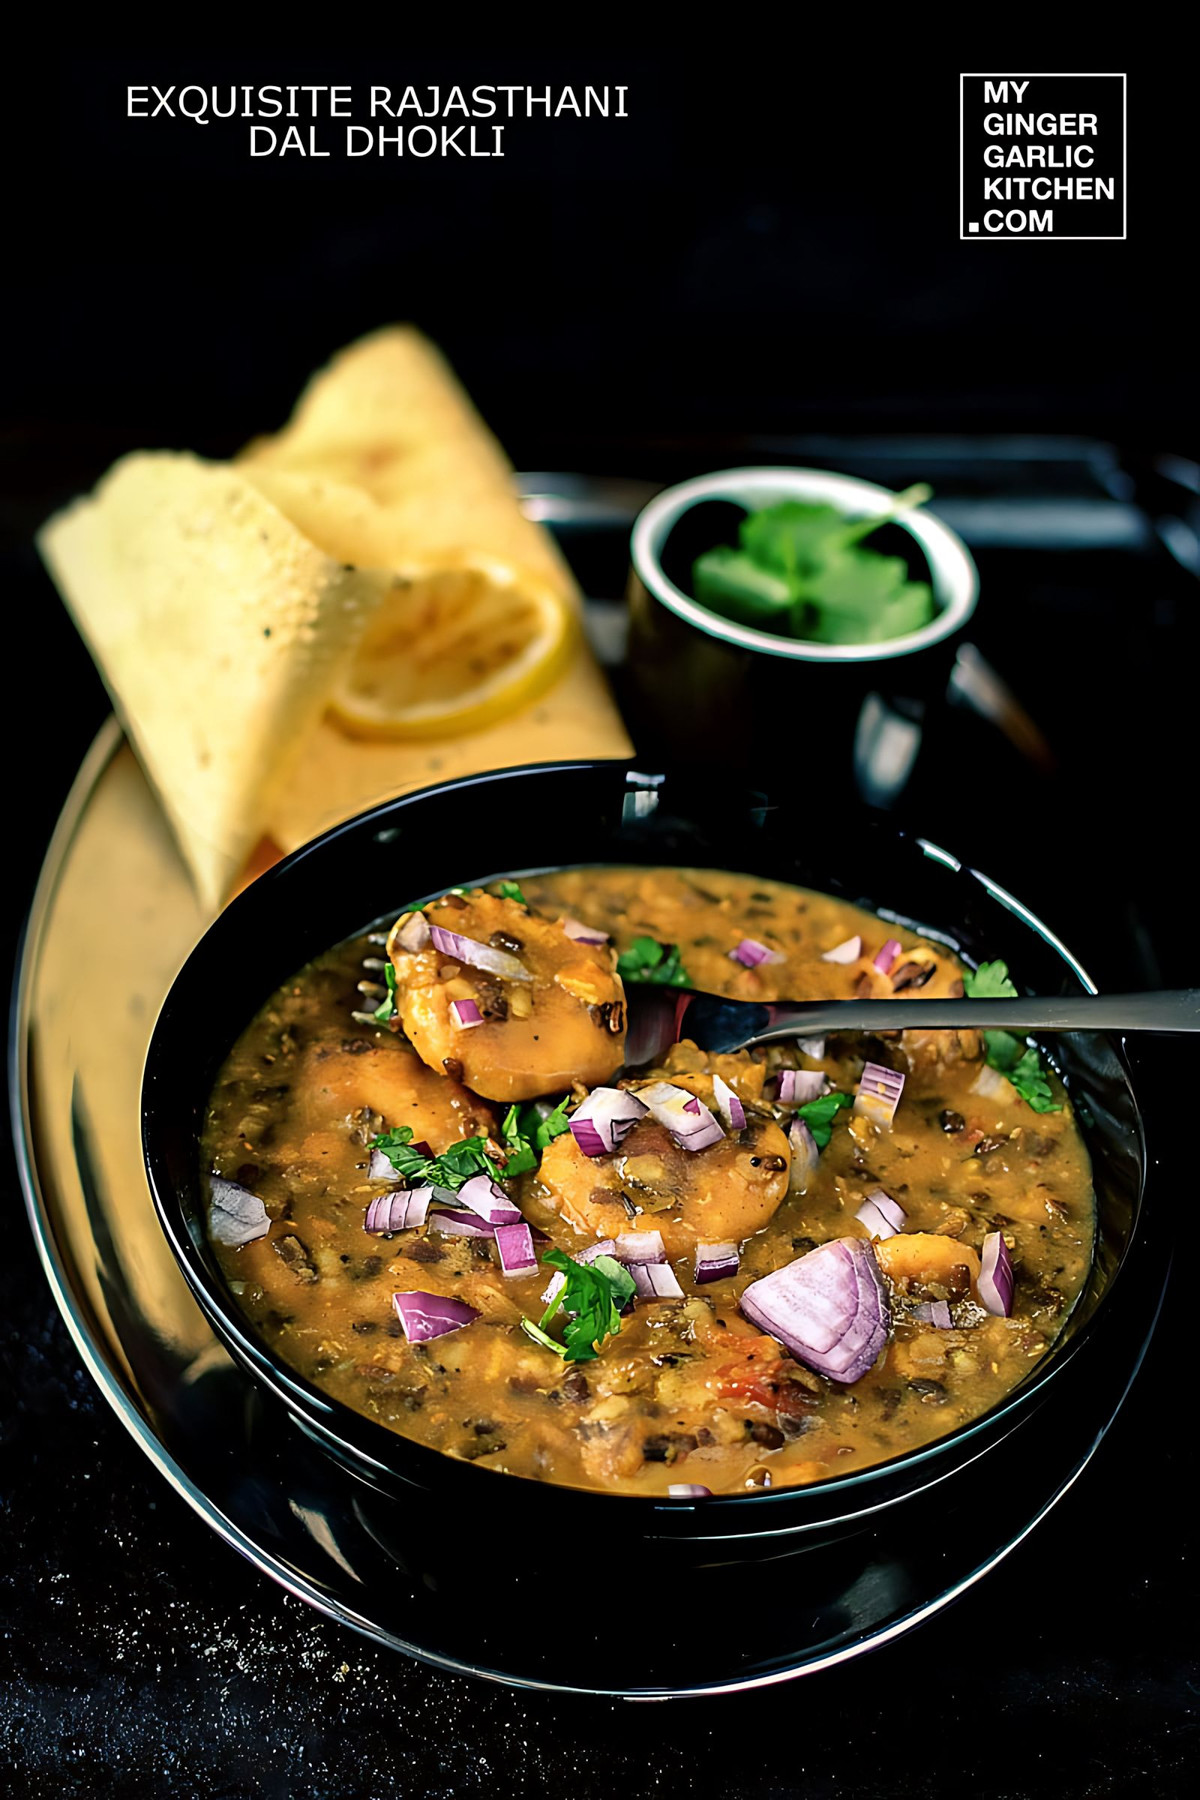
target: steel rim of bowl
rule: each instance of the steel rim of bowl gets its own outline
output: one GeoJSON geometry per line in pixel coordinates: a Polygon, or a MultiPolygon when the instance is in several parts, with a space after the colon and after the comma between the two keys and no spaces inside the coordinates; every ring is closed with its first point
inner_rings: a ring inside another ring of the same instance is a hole
{"type": "Polygon", "coordinates": [[[858,516],[883,514],[895,496],[892,491],[866,480],[815,469],[765,466],[721,470],[665,489],[640,512],[631,535],[632,568],[648,592],[664,606],[705,635],[733,647],[800,662],[869,663],[890,661],[928,649],[959,631],[971,619],[978,597],[978,573],[966,545],[937,515],[918,508],[895,522],[919,544],[929,561],[935,598],[941,608],[933,620],[918,631],[874,645],[826,645],[785,638],[725,619],[699,604],[674,584],[662,569],[661,553],[671,529],[693,505],[706,500],[742,501],[748,496],[826,500],[858,516]]]}
{"type": "MultiPolygon", "coordinates": [[[[349,1454],[358,1465],[418,1489],[428,1487],[415,1469],[412,1478],[398,1473],[384,1454],[398,1450],[433,1469],[447,1462],[477,1480],[507,1473],[460,1464],[440,1451],[389,1429],[325,1392],[287,1364],[254,1330],[210,1269],[192,1238],[183,1201],[173,1190],[163,1191],[146,1136],[145,1083],[155,1062],[155,1045],[178,983],[196,955],[194,950],[173,984],[152,1035],[143,1082],[143,1151],[147,1177],[161,1226],[188,1285],[224,1343],[279,1402],[304,1414],[303,1423],[327,1443],[332,1453],[349,1454]]],[[[910,1469],[923,1473],[916,1492],[954,1474],[959,1464],[930,1480],[925,1466],[959,1447],[974,1446],[964,1460],[969,1463],[992,1446],[975,1440],[1000,1429],[1001,1439],[1022,1422],[1012,1414],[1041,1403],[1037,1397],[1092,1339],[1098,1309],[1064,1344],[1060,1336],[1026,1379],[993,1407],[943,1437],[869,1467],[805,1487],[714,1495],[704,1499],[704,1512],[755,1506],[764,1523],[754,1528],[755,1537],[797,1535],[835,1521],[823,1516],[808,1526],[794,1522],[768,1526],[766,1508],[794,1510],[797,1499],[814,1495],[836,1502],[841,1495],[860,1494],[866,1504],[836,1518],[851,1519],[886,1508],[905,1495],[879,1498],[877,1484],[910,1469]]],[[[645,787],[648,773],[631,761],[532,765],[468,776],[413,792],[338,824],[291,854],[254,885],[260,892],[342,835],[363,829],[372,818],[440,794],[536,774],[619,771],[625,789],[645,787]]],[[[896,832],[916,850],[976,883],[992,902],[1006,909],[1042,939],[1089,992],[1097,991],[1083,967],[1050,928],[1002,886],[923,837],[896,832]]],[[[662,1495],[607,1494],[601,1490],[552,1485],[587,1502],[617,1501],[648,1516],[698,1511],[696,1501],[662,1495]]],[[[1107,1301],[1137,1243],[1148,1168],[1143,1122],[1126,1057],[1117,1053],[1139,1120],[1140,1175],[1133,1229],[1103,1298],[1107,1301]]],[[[236,900],[199,941],[202,945],[238,905],[236,900]]],[[[508,1473],[507,1477],[539,1489],[547,1485],[508,1473]]],[[[500,870],[477,878],[486,882],[517,871],[500,870]]]]}

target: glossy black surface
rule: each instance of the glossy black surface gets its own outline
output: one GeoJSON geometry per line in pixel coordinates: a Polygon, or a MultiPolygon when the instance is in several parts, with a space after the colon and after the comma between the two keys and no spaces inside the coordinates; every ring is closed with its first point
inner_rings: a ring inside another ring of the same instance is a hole
{"type": "MultiPolygon", "coordinates": [[[[1000,955],[1042,992],[1085,985],[1061,948],[1004,896],[921,841],[859,814],[800,848],[798,804],[787,795],[612,763],[538,768],[470,779],[395,801],[335,830],[269,872],[229,906],[192,954],[171,990],[152,1037],[143,1090],[143,1134],[155,1203],[193,1291],[232,1355],[350,1471],[407,1503],[415,1496],[464,1527],[477,1513],[520,1520],[536,1537],[524,1560],[536,1572],[543,1532],[583,1541],[619,1530],[630,1566],[648,1573],[669,1542],[698,1570],[718,1543],[728,1561],[779,1549],[791,1536],[808,1546],[838,1539],[849,1522],[881,1507],[903,1507],[906,1515],[944,1503],[938,1485],[991,1450],[1005,1481],[1022,1479],[1023,1431],[1044,1403],[1060,1418],[1074,1415],[1085,1392],[1090,1404],[1111,1402],[1113,1377],[1100,1373],[1098,1338],[1119,1334],[1107,1289],[1115,1284],[1157,1297],[1164,1267],[1143,1189],[1141,1121],[1122,1057],[1104,1038],[1064,1036],[1054,1048],[1089,1130],[1098,1198],[1098,1251],[1091,1280],[1057,1343],[1014,1396],[972,1425],[918,1453],[856,1476],[815,1486],[689,1503],[602,1495],[518,1480],[432,1452],[347,1409],[292,1372],[244,1321],[207,1241],[205,1184],[198,1146],[204,1106],[219,1065],[256,1006],[311,957],[412,898],[414,854],[419,854],[425,892],[544,866],[548,841],[538,821],[553,819],[554,864],[588,861],[721,865],[830,890],[933,929],[979,957],[1000,955]],[[234,1011],[211,1004],[230,968],[244,970],[234,1011]],[[370,918],[363,918],[362,868],[371,868],[370,918]]],[[[443,1545],[428,1565],[437,1580],[453,1557],[443,1545]]]]}

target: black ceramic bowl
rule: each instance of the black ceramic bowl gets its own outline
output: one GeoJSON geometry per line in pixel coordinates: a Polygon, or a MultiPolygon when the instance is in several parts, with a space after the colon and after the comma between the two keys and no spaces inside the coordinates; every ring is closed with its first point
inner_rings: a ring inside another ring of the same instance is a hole
{"type": "Polygon", "coordinates": [[[1051,1049],[1087,1125],[1098,1197],[1098,1246],[1089,1282],[1056,1344],[1019,1389],[980,1419],[914,1454],[807,1487],[689,1500],[612,1495],[545,1484],[480,1468],[406,1439],[327,1396],[293,1371],[256,1335],[228,1288],[204,1233],[205,1183],[198,1147],[207,1097],[233,1041],[268,995],[310,958],[413,901],[453,885],[582,864],[637,863],[720,867],[825,889],[961,947],[970,958],[1004,957],[1027,989],[1053,995],[1091,986],[1064,945],[1009,895],[941,850],[861,815],[819,825],[795,792],[771,795],[686,772],[647,773],[622,762],[537,766],[471,778],[394,800],[333,830],[261,877],[218,918],[188,959],[170,991],[151,1040],[142,1092],[146,1166],[162,1224],[191,1289],[231,1355],[332,1458],[386,1496],[424,1497],[448,1544],[454,1522],[520,1520],[523,1541],[580,1547],[614,1540],[656,1554],[674,1542],[688,1554],[741,1556],[842,1535],[882,1508],[906,1508],[986,1455],[998,1481],[1022,1454],[1022,1435],[1034,1416],[1052,1407],[1068,1419],[1097,1382],[1124,1383],[1130,1368],[1113,1374],[1103,1348],[1121,1349],[1123,1304],[1144,1298],[1158,1272],[1144,1190],[1146,1151],[1130,1070],[1119,1047],[1096,1036],[1062,1037],[1051,1049]]]}

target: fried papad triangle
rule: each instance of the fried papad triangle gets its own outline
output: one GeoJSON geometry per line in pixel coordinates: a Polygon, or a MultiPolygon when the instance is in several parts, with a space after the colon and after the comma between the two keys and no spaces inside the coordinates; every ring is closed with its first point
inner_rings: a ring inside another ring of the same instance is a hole
{"type": "Polygon", "coordinates": [[[49,520],[39,535],[39,549],[106,681],[117,711],[161,800],[205,903],[216,909],[269,822],[272,805],[325,706],[332,683],[380,599],[386,582],[322,551],[237,468],[178,453],[135,453],[118,462],[93,492],[49,520]]]}

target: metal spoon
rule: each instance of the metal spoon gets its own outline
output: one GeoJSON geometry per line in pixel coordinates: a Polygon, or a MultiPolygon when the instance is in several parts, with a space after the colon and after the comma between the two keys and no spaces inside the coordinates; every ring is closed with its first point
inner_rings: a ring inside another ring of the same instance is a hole
{"type": "Polygon", "coordinates": [[[1052,1031],[1090,1031],[1178,1033],[1200,1031],[1200,988],[1126,995],[1073,994],[1055,998],[918,998],[763,1003],[726,998],[701,991],[626,983],[629,1020],[626,1048],[626,1064],[635,1066],[652,1060],[683,1037],[710,1053],[727,1053],[770,1041],[848,1031],[872,1033],[905,1029],[1004,1029],[1020,1035],[1052,1031]]]}

